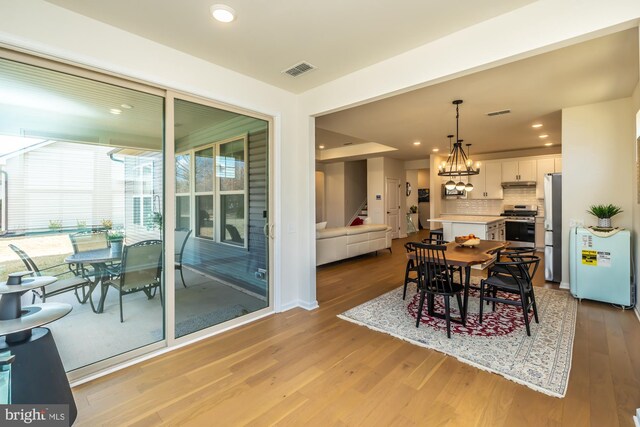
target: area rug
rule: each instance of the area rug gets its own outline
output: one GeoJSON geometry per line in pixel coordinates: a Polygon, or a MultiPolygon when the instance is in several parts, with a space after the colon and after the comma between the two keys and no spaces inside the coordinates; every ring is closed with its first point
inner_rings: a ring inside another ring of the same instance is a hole
{"type": "MultiPolygon", "coordinates": [[[[415,327],[418,302],[418,296],[402,301],[403,288],[401,287],[338,315],[342,319],[385,333],[417,345],[439,351],[452,356],[463,362],[484,370],[498,374],[510,380],[555,397],[564,397],[570,372],[577,308],[576,300],[567,292],[536,287],[536,298],[540,323],[531,320],[531,337],[527,336],[521,309],[504,304],[496,304],[496,312],[492,314],[490,305],[485,306],[482,325],[478,323],[479,300],[474,292],[470,293],[467,327],[452,322],[452,338],[446,338],[446,321],[428,316],[425,305],[420,328],[415,327]]],[[[456,315],[457,302],[452,298],[452,316],[456,315]]],[[[436,301],[436,310],[441,302],[436,301]]]]}

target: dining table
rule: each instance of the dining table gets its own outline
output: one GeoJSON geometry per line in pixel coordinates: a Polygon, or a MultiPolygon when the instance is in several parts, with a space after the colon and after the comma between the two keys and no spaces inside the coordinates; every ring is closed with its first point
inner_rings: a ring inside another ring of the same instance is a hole
{"type": "MultiPolygon", "coordinates": [[[[447,263],[451,266],[460,267],[464,269],[464,280],[463,303],[461,317],[461,323],[465,324],[468,304],[472,268],[483,270],[491,265],[495,262],[497,252],[507,247],[509,243],[504,241],[480,240],[479,244],[472,246],[464,246],[454,242],[445,243],[446,248],[445,255],[447,263]]],[[[433,302],[431,298],[428,303],[428,311],[431,316],[439,317],[433,310],[433,302]]]]}
{"type": "Polygon", "coordinates": [[[90,283],[88,297],[92,310],[96,313],[102,313],[103,311],[109,285],[108,281],[111,277],[112,273],[109,269],[109,265],[121,259],[122,252],[109,247],[86,251],[78,252],[66,257],[64,261],[69,264],[78,264],[82,265],[89,264],[93,269],[93,278],[87,277],[90,283]],[[94,305],[91,295],[96,288],[100,288],[100,297],[97,306],[94,305]]]}

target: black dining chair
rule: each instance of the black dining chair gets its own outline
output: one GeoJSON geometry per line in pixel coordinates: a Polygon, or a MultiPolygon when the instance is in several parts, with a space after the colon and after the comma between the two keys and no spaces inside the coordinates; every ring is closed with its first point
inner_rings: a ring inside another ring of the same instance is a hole
{"type": "Polygon", "coordinates": [[[76,276],[74,267],[69,264],[59,264],[42,269],[38,267],[34,260],[24,251],[15,245],[9,244],[9,248],[15,252],[20,258],[26,268],[36,276],[48,275],[58,277],[57,281],[49,285],[36,289],[32,289],[32,305],[38,296],[44,304],[47,298],[61,294],[66,292],[73,291],[78,301],[82,304],[86,302],[88,295],[86,286],[90,287],[89,280],[81,276],[76,276]],[[59,278],[69,274],[73,274],[71,277],[59,278]],[[59,272],[65,269],[68,271],[59,272]],[[82,297],[78,292],[81,291],[82,297]]]}
{"type": "MultiPolygon", "coordinates": [[[[415,252],[413,248],[409,243],[405,243],[407,262],[405,272],[403,295],[403,301],[406,297],[407,288],[409,283],[415,283],[417,286],[418,280],[417,275],[418,269],[418,265],[415,259],[415,252]]],[[[433,239],[429,238],[425,238],[420,242],[428,244],[444,244],[448,243],[438,238],[433,239]]],[[[451,266],[451,268],[455,270],[456,267],[451,266]]]]}
{"type": "Polygon", "coordinates": [[[484,302],[493,302],[492,309],[495,312],[495,303],[501,303],[520,307],[523,312],[527,335],[530,336],[529,311],[533,310],[535,322],[539,323],[538,313],[535,298],[534,288],[532,280],[537,270],[540,260],[538,256],[516,254],[512,257],[512,261],[503,261],[495,263],[494,273],[481,281],[479,319],[479,323],[482,324],[484,302]],[[517,296],[517,300],[506,298],[509,294],[517,296]]]}
{"type": "Polygon", "coordinates": [[[442,314],[433,312],[435,296],[442,296],[445,308],[444,317],[446,321],[447,333],[447,338],[451,337],[450,297],[455,296],[458,304],[462,323],[465,324],[465,319],[461,295],[464,287],[461,283],[455,283],[453,279],[453,275],[451,267],[447,262],[445,253],[448,247],[441,245],[437,245],[422,243],[408,243],[415,254],[415,258],[419,269],[418,274],[418,287],[420,294],[420,299],[417,316],[416,327],[419,327],[420,322],[424,305],[425,298],[428,297],[428,305],[429,311],[435,315],[442,314]]]}

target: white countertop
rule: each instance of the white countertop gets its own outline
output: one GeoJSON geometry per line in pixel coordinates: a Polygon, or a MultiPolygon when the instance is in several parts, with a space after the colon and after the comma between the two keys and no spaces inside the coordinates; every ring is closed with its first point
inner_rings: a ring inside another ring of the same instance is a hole
{"type": "Polygon", "coordinates": [[[506,218],[499,216],[476,216],[454,215],[446,215],[446,216],[430,219],[429,220],[430,222],[457,223],[485,224],[487,224],[503,220],[506,218]]]}

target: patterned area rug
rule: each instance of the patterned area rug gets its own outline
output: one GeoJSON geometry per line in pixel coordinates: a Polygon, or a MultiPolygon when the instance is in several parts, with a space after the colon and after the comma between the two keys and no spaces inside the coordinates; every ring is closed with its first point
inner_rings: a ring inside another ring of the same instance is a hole
{"type": "MultiPolygon", "coordinates": [[[[455,357],[462,362],[494,373],[543,393],[556,397],[564,397],[570,372],[577,308],[576,300],[567,292],[536,287],[536,298],[540,323],[531,320],[531,337],[527,336],[521,310],[504,304],[496,304],[496,312],[492,314],[490,305],[484,307],[483,324],[478,323],[479,299],[470,293],[467,327],[452,322],[452,338],[447,338],[445,321],[428,316],[426,312],[426,301],[420,328],[415,327],[418,298],[403,300],[401,287],[340,314],[340,318],[393,336],[420,346],[436,350],[455,357]]],[[[452,316],[457,308],[457,302],[451,298],[452,316]]],[[[436,300],[436,311],[439,304],[436,300]]]]}

